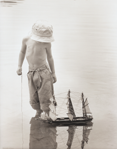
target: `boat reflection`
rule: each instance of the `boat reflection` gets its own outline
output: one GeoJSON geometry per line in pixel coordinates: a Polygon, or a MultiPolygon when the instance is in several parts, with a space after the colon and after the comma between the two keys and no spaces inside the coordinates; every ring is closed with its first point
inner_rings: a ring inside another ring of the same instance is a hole
{"type": "Polygon", "coordinates": [[[1,0],[0,3],[3,7],[9,7],[23,1],[24,0],[1,0]]]}
{"type": "Polygon", "coordinates": [[[68,138],[66,143],[63,142],[66,140],[62,140],[63,141],[62,146],[62,148],[71,149],[83,149],[85,148],[85,144],[88,143],[90,132],[92,129],[93,123],[91,122],[86,125],[81,125],[77,126],[73,125],[65,126],[60,126],[50,124],[45,122],[40,119],[36,119],[33,117],[30,122],[31,126],[30,127],[30,138],[29,149],[59,149],[59,142],[61,145],[61,141],[60,139],[59,141],[59,136],[61,139],[61,136],[64,135],[62,138],[66,138],[65,137],[63,137],[68,135],[68,138]],[[64,127],[65,131],[63,135],[62,131],[61,132],[57,134],[57,127],[60,131],[61,127],[64,127]],[[66,128],[68,127],[68,129],[66,132],[66,128]],[[68,133],[67,132],[68,130],[68,133]]]}
{"type": "Polygon", "coordinates": [[[93,124],[91,121],[89,124],[82,126],[84,125],[80,126],[69,126],[68,129],[68,135],[69,133],[68,138],[67,144],[68,148],[66,149],[71,149],[71,147],[74,148],[76,147],[76,144],[77,142],[78,144],[77,147],[77,148],[82,149],[84,149],[86,143],[88,143],[90,132],[92,129],[93,124]],[[77,133],[78,137],[77,138],[77,139],[75,137],[75,133],[77,133]],[[78,140],[77,140],[78,138],[79,139],[79,143],[78,142],[78,140]],[[74,139],[74,144],[73,142],[74,139]]]}

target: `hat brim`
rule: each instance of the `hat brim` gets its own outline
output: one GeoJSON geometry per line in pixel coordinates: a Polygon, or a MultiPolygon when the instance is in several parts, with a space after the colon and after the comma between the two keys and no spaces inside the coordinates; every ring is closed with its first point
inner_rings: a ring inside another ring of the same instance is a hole
{"type": "Polygon", "coordinates": [[[41,37],[34,34],[32,34],[31,37],[31,39],[36,41],[49,43],[54,41],[53,35],[52,37],[41,37]]]}

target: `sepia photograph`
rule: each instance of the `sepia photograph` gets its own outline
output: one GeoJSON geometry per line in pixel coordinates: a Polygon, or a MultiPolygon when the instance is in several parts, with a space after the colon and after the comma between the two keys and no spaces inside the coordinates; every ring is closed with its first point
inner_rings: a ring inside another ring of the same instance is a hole
{"type": "Polygon", "coordinates": [[[117,149],[117,63],[117,0],[0,0],[0,149],[117,149]]]}

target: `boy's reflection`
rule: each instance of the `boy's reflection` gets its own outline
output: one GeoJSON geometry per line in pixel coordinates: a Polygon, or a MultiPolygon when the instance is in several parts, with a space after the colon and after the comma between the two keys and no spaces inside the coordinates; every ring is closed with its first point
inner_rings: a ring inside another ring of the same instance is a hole
{"type": "Polygon", "coordinates": [[[32,118],[30,122],[31,125],[30,130],[30,138],[29,149],[55,149],[57,148],[56,137],[56,132],[57,134],[56,127],[54,126],[52,126],[47,123],[45,123],[42,121],[38,119],[39,120],[35,120],[35,118],[32,118]]]}

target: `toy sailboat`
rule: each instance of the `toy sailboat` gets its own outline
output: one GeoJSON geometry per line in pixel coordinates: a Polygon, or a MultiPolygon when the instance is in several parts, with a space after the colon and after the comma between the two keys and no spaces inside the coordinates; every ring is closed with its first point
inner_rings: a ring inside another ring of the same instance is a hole
{"type": "Polygon", "coordinates": [[[76,125],[86,124],[92,121],[93,117],[91,112],[89,108],[88,100],[86,99],[84,102],[84,96],[82,92],[81,96],[82,106],[82,110],[83,116],[79,117],[76,116],[73,106],[72,101],[70,95],[70,91],[69,89],[67,96],[67,100],[68,100],[66,104],[67,104],[67,106],[68,114],[67,112],[68,117],[60,117],[56,118],[56,114],[54,113],[56,113],[55,108],[56,110],[56,106],[53,105],[55,104],[51,104],[50,107],[50,116],[52,120],[53,121],[47,121],[52,124],[63,125],[69,125],[78,124],[76,125]]]}

